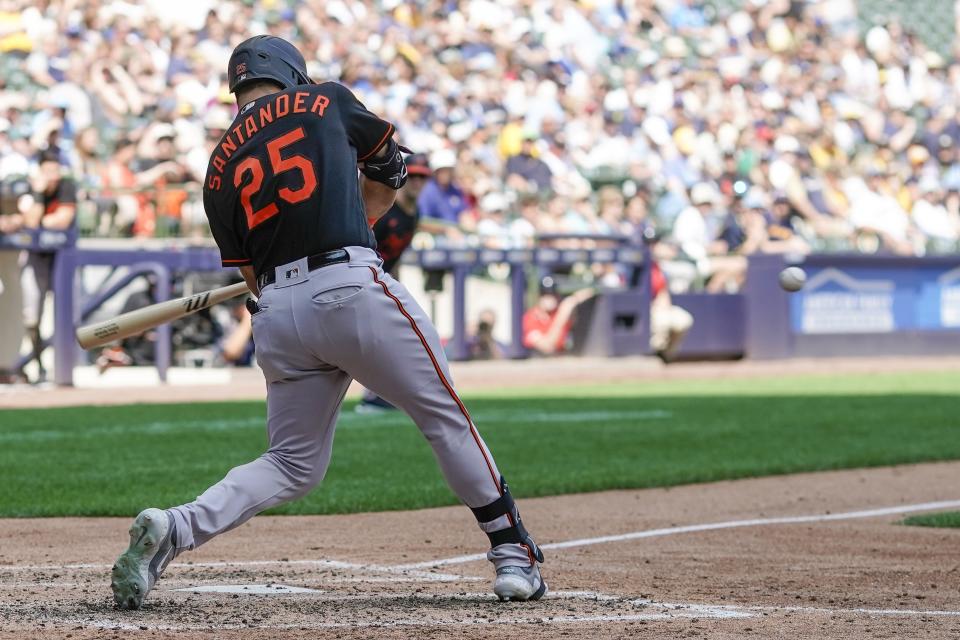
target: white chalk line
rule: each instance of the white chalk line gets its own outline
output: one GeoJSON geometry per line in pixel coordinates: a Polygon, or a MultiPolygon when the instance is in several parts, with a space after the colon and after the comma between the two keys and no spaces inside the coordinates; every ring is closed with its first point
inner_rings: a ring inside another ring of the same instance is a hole
{"type": "Polygon", "coordinates": [[[88,587],[97,583],[91,582],[84,583],[68,582],[16,582],[14,583],[0,583],[0,590],[38,589],[41,588],[73,588],[88,587]]]}
{"type": "MultiPolygon", "coordinates": [[[[888,516],[916,512],[955,508],[960,507],[960,500],[951,500],[897,506],[832,514],[823,514],[742,520],[669,527],[614,535],[580,539],[540,545],[544,550],[570,548],[664,536],[735,528],[789,524],[815,523],[888,516]]],[[[468,563],[485,559],[485,554],[471,554],[441,559],[398,565],[394,565],[395,569],[412,570],[468,563]]]]}
{"type": "MultiPolygon", "coordinates": [[[[950,500],[896,506],[831,514],[823,514],[731,521],[670,527],[614,535],[580,539],[540,545],[545,550],[569,548],[679,534],[755,526],[814,523],[868,518],[960,507],[960,500],[950,500]]],[[[397,565],[361,564],[330,560],[271,560],[220,562],[174,563],[171,567],[183,569],[196,568],[239,568],[259,566],[312,566],[361,571],[401,574],[405,577],[433,581],[483,580],[483,578],[418,570],[485,560],[486,554],[471,554],[441,559],[397,565]]],[[[73,569],[107,569],[112,565],[99,563],[83,563],[59,565],[0,565],[0,571],[50,570],[73,569]]]]}
{"type": "Polygon", "coordinates": [[[854,614],[878,616],[908,616],[960,617],[960,611],[938,610],[914,610],[857,608],[841,609],[833,609],[818,607],[806,607],[786,606],[782,607],[766,606],[750,606],[741,608],[751,611],[778,611],[808,613],[822,613],[834,615],[839,614],[854,614]]]}

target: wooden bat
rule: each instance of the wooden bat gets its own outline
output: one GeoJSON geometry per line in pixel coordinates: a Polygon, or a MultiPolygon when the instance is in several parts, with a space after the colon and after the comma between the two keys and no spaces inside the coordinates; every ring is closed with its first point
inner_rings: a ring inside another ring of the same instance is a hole
{"type": "Polygon", "coordinates": [[[137,334],[157,326],[183,317],[248,292],[248,288],[244,281],[227,286],[195,294],[190,296],[158,303],[128,312],[111,319],[95,323],[78,328],[76,332],[77,341],[83,349],[90,349],[137,334]]]}

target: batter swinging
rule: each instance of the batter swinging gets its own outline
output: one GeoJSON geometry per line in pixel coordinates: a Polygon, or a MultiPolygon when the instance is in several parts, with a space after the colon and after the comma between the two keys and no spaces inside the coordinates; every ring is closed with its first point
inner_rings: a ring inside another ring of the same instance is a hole
{"type": "Polygon", "coordinates": [[[400,149],[392,137],[395,127],[371,113],[343,86],[331,82],[315,85],[307,75],[304,58],[293,45],[275,36],[257,36],[238,45],[229,60],[228,79],[241,110],[212,154],[204,187],[204,206],[225,267],[239,267],[253,294],[259,298],[252,321],[258,361],[266,377],[269,450],[254,462],[235,468],[193,502],[168,509],[145,509],[130,526],[130,545],[113,566],[112,590],[120,608],[138,609],[168,563],[182,551],[193,549],[272,506],[302,497],[321,481],[329,463],[335,425],[344,394],[353,378],[409,414],[432,446],[448,485],[471,510],[492,544],[487,556],[496,569],[493,591],[503,600],[537,600],[548,590],[538,568],[544,556],[525,529],[505,481],[454,388],[436,329],[404,287],[383,271],[367,219],[383,215],[408,177],[400,149]]]}

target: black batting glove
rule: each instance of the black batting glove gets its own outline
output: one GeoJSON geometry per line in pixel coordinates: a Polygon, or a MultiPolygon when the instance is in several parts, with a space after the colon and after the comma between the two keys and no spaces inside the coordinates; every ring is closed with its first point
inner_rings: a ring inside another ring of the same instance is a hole
{"type": "Polygon", "coordinates": [[[389,139],[386,144],[386,152],[383,157],[369,160],[364,163],[361,171],[368,179],[376,181],[395,190],[400,189],[407,181],[407,170],[401,152],[402,147],[396,143],[393,139],[389,139]]]}

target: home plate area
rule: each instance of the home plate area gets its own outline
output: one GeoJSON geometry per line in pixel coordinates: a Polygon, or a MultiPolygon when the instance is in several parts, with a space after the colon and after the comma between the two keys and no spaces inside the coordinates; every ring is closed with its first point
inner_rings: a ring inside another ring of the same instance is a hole
{"type": "Polygon", "coordinates": [[[582,637],[583,628],[590,628],[592,637],[603,637],[626,624],[661,624],[681,634],[708,622],[768,623],[784,617],[843,619],[912,618],[911,624],[938,617],[959,620],[960,611],[884,610],[666,602],[639,596],[587,590],[555,589],[538,603],[500,603],[489,591],[489,578],[385,565],[368,565],[326,560],[295,560],[289,561],[218,562],[171,565],[140,611],[119,611],[114,606],[104,580],[107,565],[32,566],[1,573],[0,631],[6,623],[28,622],[34,629],[73,631],[72,637],[100,637],[108,631],[147,633],[181,637],[222,637],[244,630],[259,637],[303,631],[395,630],[404,637],[459,629],[470,637],[478,625],[488,627],[488,633],[515,625],[555,626],[558,637],[563,629],[578,629],[573,636],[582,637]]]}
{"type": "Polygon", "coordinates": [[[960,638],[960,570],[956,554],[959,531],[899,525],[905,514],[960,509],[956,488],[960,462],[835,472],[680,487],[528,499],[524,513],[543,530],[544,574],[551,588],[544,601],[501,604],[491,593],[493,570],[470,536],[470,515],[457,508],[331,516],[257,517],[236,533],[174,560],[139,611],[117,610],[110,591],[109,576],[118,536],[129,522],[121,519],[0,520],[0,640],[168,638],[175,640],[283,640],[327,638],[339,640],[394,640],[451,638],[601,640],[641,637],[730,640],[754,637],[817,640],[832,638],[960,638]]]}
{"type": "Polygon", "coordinates": [[[654,621],[749,618],[759,613],[722,606],[654,602],[646,598],[580,590],[555,590],[538,603],[500,603],[489,590],[489,578],[320,560],[280,562],[172,564],[139,612],[115,610],[103,577],[108,566],[80,565],[61,567],[31,567],[2,577],[6,585],[0,595],[12,597],[0,606],[0,622],[27,622],[49,629],[188,632],[212,632],[243,629],[276,630],[301,630],[426,627],[441,628],[516,624],[573,625],[654,621]],[[50,601],[51,590],[58,594],[50,601]]]}

